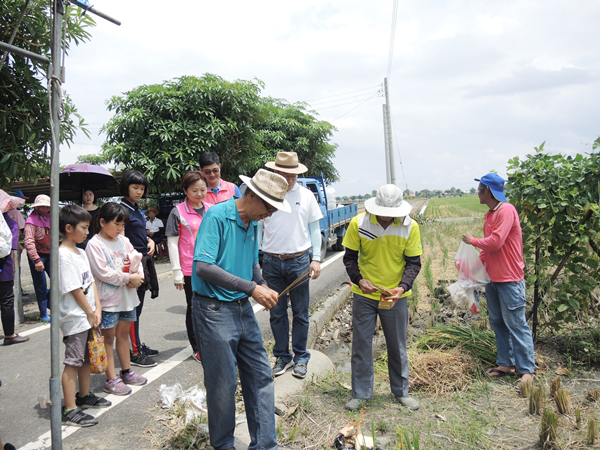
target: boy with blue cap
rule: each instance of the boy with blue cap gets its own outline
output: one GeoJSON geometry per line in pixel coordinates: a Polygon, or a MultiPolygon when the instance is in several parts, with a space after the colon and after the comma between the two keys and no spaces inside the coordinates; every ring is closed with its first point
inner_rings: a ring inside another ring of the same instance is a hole
{"type": "Polygon", "coordinates": [[[492,281],[485,287],[490,324],[495,334],[498,352],[497,367],[486,371],[487,375],[493,378],[513,375],[517,372],[521,374],[520,382],[533,380],[535,371],[534,346],[532,335],[525,316],[526,295],[525,290],[522,233],[518,214],[514,206],[507,202],[504,192],[504,179],[494,173],[490,173],[477,180],[479,184],[478,192],[480,203],[490,207],[484,218],[484,238],[476,238],[472,233],[466,233],[462,238],[463,242],[482,249],[480,257],[492,281]]]}

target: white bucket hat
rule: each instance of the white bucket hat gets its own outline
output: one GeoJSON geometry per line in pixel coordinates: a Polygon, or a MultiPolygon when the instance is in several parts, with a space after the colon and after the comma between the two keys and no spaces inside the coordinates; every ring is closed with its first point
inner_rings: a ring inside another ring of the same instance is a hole
{"type": "Polygon", "coordinates": [[[288,188],[288,184],[285,178],[279,175],[260,168],[253,178],[248,177],[243,175],[239,175],[240,179],[256,194],[262,199],[279,210],[289,213],[291,212],[291,206],[285,198],[288,188]]]}
{"type": "Polygon", "coordinates": [[[33,207],[42,206],[46,206],[50,207],[51,205],[51,200],[49,196],[43,194],[36,196],[33,206],[33,207]]]}
{"type": "Polygon", "coordinates": [[[366,210],[370,213],[374,215],[386,217],[403,217],[409,215],[413,207],[408,202],[403,200],[402,192],[400,188],[391,184],[380,187],[376,196],[366,200],[364,204],[366,210]]]}

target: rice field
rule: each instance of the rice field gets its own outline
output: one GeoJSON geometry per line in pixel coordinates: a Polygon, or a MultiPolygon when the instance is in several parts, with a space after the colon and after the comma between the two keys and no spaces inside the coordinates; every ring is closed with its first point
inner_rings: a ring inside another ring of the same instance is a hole
{"type": "Polygon", "coordinates": [[[428,206],[424,214],[425,217],[433,219],[469,217],[483,218],[488,209],[486,206],[479,203],[479,197],[476,195],[468,195],[461,197],[435,198],[431,198],[428,206]]]}

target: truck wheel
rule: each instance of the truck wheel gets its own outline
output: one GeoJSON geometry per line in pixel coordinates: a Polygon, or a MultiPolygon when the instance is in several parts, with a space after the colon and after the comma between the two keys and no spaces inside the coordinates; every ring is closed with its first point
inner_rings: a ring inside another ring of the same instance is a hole
{"type": "Polygon", "coordinates": [[[327,250],[327,243],[323,235],[321,237],[321,262],[323,262],[324,261],[327,250]]]}
{"type": "Polygon", "coordinates": [[[344,248],[342,244],[344,237],[345,236],[338,236],[337,241],[333,246],[332,244],[332,249],[335,251],[344,251],[344,248]]]}

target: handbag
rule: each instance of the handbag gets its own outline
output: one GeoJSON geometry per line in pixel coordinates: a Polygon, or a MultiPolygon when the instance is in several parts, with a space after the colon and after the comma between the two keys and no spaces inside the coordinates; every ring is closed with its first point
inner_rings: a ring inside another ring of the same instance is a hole
{"type": "Polygon", "coordinates": [[[98,329],[91,329],[89,335],[88,341],[90,361],[90,372],[93,374],[100,374],[106,372],[108,362],[104,342],[104,338],[98,329]]]}

